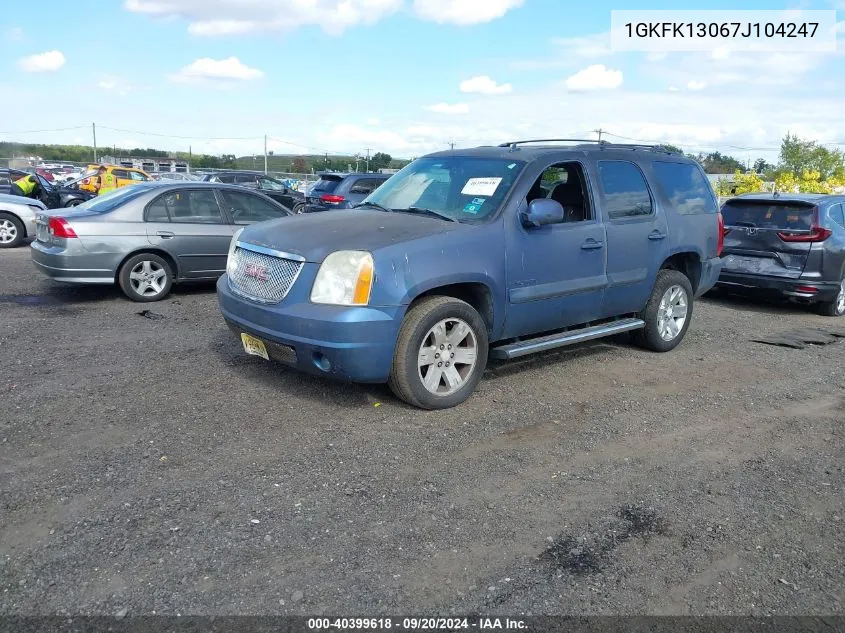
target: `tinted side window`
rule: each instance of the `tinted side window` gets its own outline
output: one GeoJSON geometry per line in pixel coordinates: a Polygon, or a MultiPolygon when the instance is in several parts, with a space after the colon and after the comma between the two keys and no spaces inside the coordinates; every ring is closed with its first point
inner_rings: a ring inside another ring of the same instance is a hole
{"type": "Polygon", "coordinates": [[[655,161],[653,167],[657,182],[670,202],[671,206],[677,213],[685,215],[717,212],[718,207],[711,191],[709,183],[696,165],[682,163],[655,161]]]}
{"type": "Polygon", "coordinates": [[[235,224],[248,224],[282,217],[286,214],[278,207],[270,202],[258,196],[240,192],[223,190],[221,196],[225,207],[232,217],[235,224]]]}
{"type": "Polygon", "coordinates": [[[350,188],[350,192],[352,193],[368,195],[377,189],[386,180],[378,179],[366,179],[362,178],[353,183],[352,187],[350,188]]]}
{"type": "Polygon", "coordinates": [[[145,215],[145,221],[150,222],[169,222],[170,220],[166,203],[165,202],[166,196],[161,196],[155,200],[147,207],[145,215]]]}
{"type": "Polygon", "coordinates": [[[832,220],[833,220],[845,229],[845,205],[839,204],[832,207],[831,208],[829,213],[832,220]]]}
{"type": "Polygon", "coordinates": [[[113,171],[112,169],[112,174],[115,178],[124,179],[130,179],[129,172],[125,171],[127,170],[114,169],[113,171]]]}
{"type": "Polygon", "coordinates": [[[651,215],[653,211],[652,201],[643,175],[639,168],[633,163],[626,161],[599,161],[598,165],[602,196],[605,211],[611,219],[651,215]]]}
{"type": "Polygon", "coordinates": [[[167,193],[159,197],[147,209],[147,220],[150,221],[150,212],[161,214],[157,205],[163,205],[172,223],[223,224],[223,219],[213,191],[209,190],[180,190],[167,193]]]}
{"type": "Polygon", "coordinates": [[[147,179],[144,175],[139,172],[130,171],[132,172],[127,172],[129,173],[129,177],[134,181],[142,182],[147,181],[147,179]]]}

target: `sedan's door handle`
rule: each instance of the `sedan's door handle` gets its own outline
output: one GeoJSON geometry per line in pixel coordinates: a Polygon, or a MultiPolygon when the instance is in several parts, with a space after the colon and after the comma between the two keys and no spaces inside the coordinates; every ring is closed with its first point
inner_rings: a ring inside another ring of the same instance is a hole
{"type": "Polygon", "coordinates": [[[599,249],[603,247],[603,241],[598,241],[592,238],[588,238],[583,244],[582,242],[581,248],[587,250],[595,249],[599,249]]]}
{"type": "Polygon", "coordinates": [[[658,230],[654,230],[649,234],[648,239],[651,240],[661,240],[666,238],[667,234],[662,232],[658,230]]]}
{"type": "Polygon", "coordinates": [[[160,237],[164,239],[169,239],[174,237],[176,235],[172,232],[166,231],[157,231],[156,234],[160,237]]]}

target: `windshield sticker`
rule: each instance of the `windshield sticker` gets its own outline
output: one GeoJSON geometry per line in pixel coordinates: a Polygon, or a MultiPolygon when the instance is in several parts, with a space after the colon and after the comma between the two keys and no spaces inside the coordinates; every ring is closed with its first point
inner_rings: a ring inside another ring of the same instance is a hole
{"type": "Polygon", "coordinates": [[[471,202],[466,204],[463,210],[464,212],[472,214],[477,214],[481,207],[484,203],[486,199],[480,198],[474,198],[471,202]]]}
{"type": "Polygon", "coordinates": [[[470,178],[462,189],[461,194],[465,195],[480,196],[492,196],[495,192],[502,180],[499,176],[495,178],[470,178]]]}

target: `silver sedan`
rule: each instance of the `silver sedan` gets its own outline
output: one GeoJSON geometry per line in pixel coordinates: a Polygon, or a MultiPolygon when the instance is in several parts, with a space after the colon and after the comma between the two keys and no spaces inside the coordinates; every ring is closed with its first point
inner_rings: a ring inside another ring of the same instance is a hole
{"type": "Polygon", "coordinates": [[[57,281],[84,284],[118,284],[129,299],[144,302],[161,300],[170,292],[173,283],[216,279],[224,272],[231,239],[240,226],[285,217],[292,214],[290,210],[260,193],[229,185],[194,182],[168,182],[164,181],[127,186],[68,210],[40,213],[37,218],[36,238],[31,247],[33,263],[44,273],[57,281]]]}
{"type": "Polygon", "coordinates": [[[47,207],[40,201],[20,196],[4,194],[0,194],[0,248],[13,248],[19,246],[25,239],[34,237],[36,228],[36,215],[43,212],[47,207]]]}

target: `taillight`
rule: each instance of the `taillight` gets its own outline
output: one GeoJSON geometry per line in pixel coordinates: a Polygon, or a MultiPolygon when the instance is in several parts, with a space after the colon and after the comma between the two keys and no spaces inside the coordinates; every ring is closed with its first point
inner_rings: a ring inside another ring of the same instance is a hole
{"type": "Polygon", "coordinates": [[[51,236],[62,238],[77,238],[77,235],[74,230],[64,218],[58,217],[50,217],[48,225],[48,230],[51,236]]]}
{"type": "Polygon", "coordinates": [[[824,227],[819,224],[819,212],[817,207],[814,212],[812,225],[809,233],[778,232],[778,237],[785,242],[821,242],[826,240],[832,235],[832,231],[824,227]]]}
{"type": "Polygon", "coordinates": [[[344,196],[340,195],[328,194],[323,194],[320,198],[321,201],[332,204],[342,203],[345,199],[344,196]]]}
{"type": "Polygon", "coordinates": [[[725,227],[724,219],[721,212],[717,212],[718,231],[717,244],[717,256],[721,256],[724,248],[724,239],[727,234],[730,230],[725,227]]]}
{"type": "Polygon", "coordinates": [[[82,180],[82,184],[85,185],[89,185],[90,183],[90,178],[86,178],[82,180]]]}

